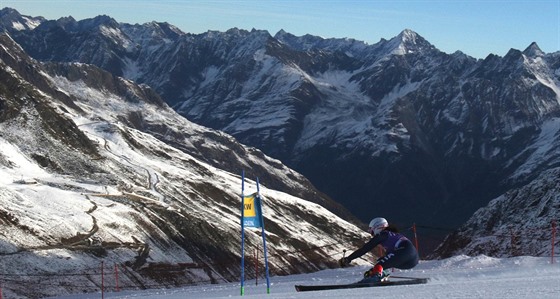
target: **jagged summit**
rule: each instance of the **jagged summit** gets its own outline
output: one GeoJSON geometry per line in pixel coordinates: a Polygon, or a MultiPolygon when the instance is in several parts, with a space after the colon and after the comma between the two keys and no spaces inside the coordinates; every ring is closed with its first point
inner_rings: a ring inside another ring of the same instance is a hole
{"type": "Polygon", "coordinates": [[[20,16],[20,13],[18,11],[14,9],[9,7],[6,7],[0,10],[0,16],[5,17],[11,15],[15,15],[20,16]]]}
{"type": "Polygon", "coordinates": [[[172,35],[177,36],[177,37],[185,34],[182,30],[175,26],[166,22],[158,22],[154,21],[147,24],[149,24],[156,26],[160,28],[165,32],[168,34],[172,35]]]}
{"type": "Polygon", "coordinates": [[[523,52],[523,54],[529,57],[537,57],[544,56],[545,54],[540,48],[537,44],[536,42],[532,42],[523,52]]]}
{"type": "Polygon", "coordinates": [[[275,37],[282,36],[288,34],[292,35],[283,29],[280,29],[275,35],[274,37],[277,38],[275,37]]]}
{"type": "Polygon", "coordinates": [[[274,35],[274,38],[285,44],[298,50],[305,51],[315,48],[326,40],[321,37],[308,34],[301,36],[297,36],[293,34],[287,32],[282,29],[274,35]]]}
{"type": "Polygon", "coordinates": [[[54,21],[50,20],[43,22],[38,28],[43,31],[48,31],[55,27],[60,27],[69,32],[85,32],[102,30],[102,28],[118,28],[120,25],[116,20],[108,16],[104,15],[100,15],[93,18],[81,20],[75,20],[72,16],[62,17],[54,21]]]}
{"type": "Polygon", "coordinates": [[[119,27],[119,23],[113,18],[109,16],[105,15],[100,15],[90,19],[81,20],[77,22],[79,30],[86,30],[95,29],[100,27],[103,26],[111,28],[115,28],[119,27]]]}
{"type": "Polygon", "coordinates": [[[33,17],[21,15],[17,10],[8,7],[4,7],[0,12],[0,32],[2,29],[27,30],[31,30],[35,28],[46,20],[42,17],[33,17]]]}
{"type": "Polygon", "coordinates": [[[401,32],[395,37],[386,42],[385,47],[386,51],[392,54],[401,55],[420,52],[432,50],[436,48],[432,45],[417,33],[410,29],[406,29],[401,32]]]}
{"type": "Polygon", "coordinates": [[[416,40],[419,39],[423,39],[419,34],[414,31],[410,29],[403,29],[405,30],[401,31],[397,37],[398,38],[402,40],[403,42],[408,43],[416,44],[416,40]]]}

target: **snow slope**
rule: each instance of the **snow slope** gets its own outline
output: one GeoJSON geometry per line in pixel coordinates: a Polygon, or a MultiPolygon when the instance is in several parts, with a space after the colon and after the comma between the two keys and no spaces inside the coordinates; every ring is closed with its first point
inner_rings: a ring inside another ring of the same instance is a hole
{"type": "MultiPolygon", "coordinates": [[[[176,113],[146,86],[140,86],[85,64],[41,64],[27,56],[8,35],[0,34],[0,285],[6,298],[35,298],[79,292],[96,292],[97,282],[88,278],[91,269],[99,269],[100,263],[121,265],[121,283],[132,287],[176,285],[187,285],[191,281],[236,280],[239,251],[241,169],[247,172],[245,193],[256,192],[254,177],[260,177],[264,217],[267,224],[269,253],[280,258],[270,259],[271,267],[291,273],[302,273],[334,266],[337,258],[324,250],[301,251],[310,248],[328,245],[330,250],[341,253],[344,245],[367,237],[367,233],[309,200],[328,205],[330,201],[311,185],[304,177],[256,149],[243,146],[231,136],[193,124],[176,113]],[[162,267],[177,269],[162,280],[158,274],[162,267]],[[295,264],[292,260],[308,260],[306,264],[295,264]],[[47,279],[59,275],[65,276],[55,281],[47,279]]],[[[259,234],[246,235],[247,246],[261,243],[259,234]]]]}
{"type": "MultiPolygon", "coordinates": [[[[415,269],[407,271],[395,271],[392,275],[427,277],[431,279],[427,284],[421,285],[400,286],[308,292],[297,293],[293,286],[297,284],[320,284],[351,283],[358,279],[367,268],[365,265],[342,269],[325,270],[314,273],[271,278],[271,292],[267,296],[265,280],[260,278],[257,287],[254,280],[246,281],[245,294],[242,298],[373,298],[538,298],[560,298],[560,266],[558,262],[550,264],[550,258],[520,257],[502,259],[483,256],[471,257],[463,255],[442,260],[422,261],[415,269]]],[[[223,298],[240,297],[240,283],[206,285],[177,289],[105,293],[105,298],[151,298],[155,299],[202,298],[223,298]]],[[[58,298],[67,298],[84,299],[101,297],[97,294],[79,295],[58,298]]]]}

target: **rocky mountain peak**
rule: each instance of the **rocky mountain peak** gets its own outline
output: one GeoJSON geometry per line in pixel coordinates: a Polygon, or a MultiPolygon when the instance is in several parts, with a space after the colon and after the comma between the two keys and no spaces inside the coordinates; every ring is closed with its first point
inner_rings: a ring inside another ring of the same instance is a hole
{"type": "Polygon", "coordinates": [[[389,53],[398,55],[402,55],[421,52],[427,51],[436,48],[418,34],[410,29],[405,29],[395,37],[386,42],[385,51],[389,53]]]}
{"type": "Polygon", "coordinates": [[[397,37],[397,38],[401,39],[403,43],[409,43],[416,44],[416,40],[419,39],[423,39],[419,34],[414,31],[410,29],[403,29],[405,30],[401,31],[397,37]]]}
{"type": "Polygon", "coordinates": [[[17,10],[7,7],[0,10],[0,30],[4,29],[17,31],[22,30],[31,30],[35,28],[46,20],[42,17],[33,17],[21,15],[17,10]]]}
{"type": "Polygon", "coordinates": [[[532,42],[523,52],[523,54],[531,58],[540,57],[544,56],[544,53],[537,44],[536,42],[532,42]]]}
{"type": "Polygon", "coordinates": [[[58,26],[62,28],[68,32],[86,32],[88,33],[103,30],[103,28],[110,28],[114,29],[119,27],[119,23],[111,17],[105,15],[101,15],[93,18],[76,21],[72,16],[62,17],[54,21],[47,21],[42,24],[41,30],[46,31],[52,30],[53,27],[58,26]]]}
{"type": "Polygon", "coordinates": [[[7,17],[11,17],[9,16],[16,17],[20,17],[21,15],[18,11],[12,8],[6,7],[0,10],[0,15],[2,18],[7,17]]]}
{"type": "Polygon", "coordinates": [[[109,16],[105,15],[100,15],[90,19],[86,19],[78,22],[82,25],[81,29],[86,30],[101,26],[113,27],[117,27],[120,25],[119,24],[116,20],[109,16]]]}
{"type": "Polygon", "coordinates": [[[185,34],[185,33],[175,26],[166,22],[152,22],[151,24],[158,27],[169,36],[172,36],[177,37],[185,34]]]}
{"type": "Polygon", "coordinates": [[[278,39],[279,38],[283,37],[284,36],[293,36],[293,34],[287,32],[283,29],[280,29],[275,35],[274,37],[278,39]]]}

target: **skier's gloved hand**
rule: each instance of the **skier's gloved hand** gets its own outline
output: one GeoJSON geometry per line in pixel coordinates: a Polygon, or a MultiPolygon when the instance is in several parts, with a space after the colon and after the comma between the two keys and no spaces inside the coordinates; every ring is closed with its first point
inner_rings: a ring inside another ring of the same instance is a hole
{"type": "Polygon", "coordinates": [[[373,268],[372,268],[368,270],[364,272],[364,273],[363,277],[366,278],[372,277],[376,275],[376,273],[375,273],[373,268]]]}
{"type": "Polygon", "coordinates": [[[350,262],[347,258],[343,257],[344,258],[341,258],[338,262],[340,266],[341,267],[345,267],[349,265],[350,263],[350,262]]]}

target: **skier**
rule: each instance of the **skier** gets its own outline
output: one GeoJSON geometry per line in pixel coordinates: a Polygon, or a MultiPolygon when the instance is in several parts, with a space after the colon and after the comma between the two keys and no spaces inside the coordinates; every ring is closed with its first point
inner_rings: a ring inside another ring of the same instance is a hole
{"type": "Polygon", "coordinates": [[[344,257],[338,261],[341,267],[345,267],[354,259],[360,257],[370,251],[378,245],[381,245],[385,251],[385,255],[379,258],[373,268],[370,269],[364,273],[364,278],[358,283],[363,283],[380,282],[390,274],[383,269],[395,268],[402,269],[410,269],[416,266],[419,260],[418,253],[411,241],[397,231],[397,229],[389,225],[386,219],[378,217],[371,220],[369,227],[369,231],[373,238],[365,244],[359,249],[355,251],[347,257],[344,257]]]}

